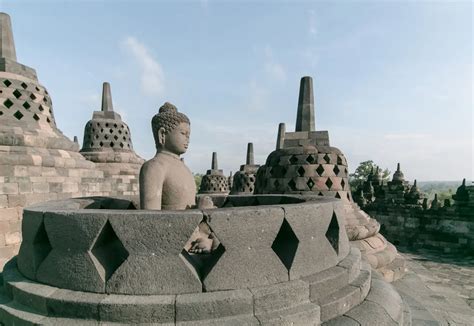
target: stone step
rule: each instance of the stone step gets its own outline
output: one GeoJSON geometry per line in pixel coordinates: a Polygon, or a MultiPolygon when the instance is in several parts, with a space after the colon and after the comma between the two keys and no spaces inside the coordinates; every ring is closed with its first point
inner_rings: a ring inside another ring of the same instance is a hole
{"type": "Polygon", "coordinates": [[[310,300],[318,304],[321,299],[346,286],[357,278],[360,274],[361,262],[361,254],[359,250],[352,247],[349,253],[338,265],[321,272],[320,272],[301,279],[309,284],[310,294],[310,300]]]}
{"type": "Polygon", "coordinates": [[[371,281],[371,266],[363,261],[360,272],[357,278],[350,283],[336,291],[318,300],[318,302],[321,308],[321,321],[327,321],[343,314],[364,301],[370,289],[371,281]]]}
{"type": "Polygon", "coordinates": [[[299,325],[303,326],[316,325],[320,325],[320,306],[309,302],[292,308],[275,311],[262,315],[257,315],[260,325],[267,326],[292,325],[296,326],[299,325]]]}

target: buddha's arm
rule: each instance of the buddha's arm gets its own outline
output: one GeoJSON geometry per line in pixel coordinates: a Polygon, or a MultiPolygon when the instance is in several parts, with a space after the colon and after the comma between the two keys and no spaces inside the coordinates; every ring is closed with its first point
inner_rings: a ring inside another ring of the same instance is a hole
{"type": "Polygon", "coordinates": [[[151,165],[145,163],[142,167],[140,171],[140,203],[141,209],[161,210],[162,192],[164,179],[164,175],[163,171],[159,168],[153,168],[149,166],[151,165]]]}

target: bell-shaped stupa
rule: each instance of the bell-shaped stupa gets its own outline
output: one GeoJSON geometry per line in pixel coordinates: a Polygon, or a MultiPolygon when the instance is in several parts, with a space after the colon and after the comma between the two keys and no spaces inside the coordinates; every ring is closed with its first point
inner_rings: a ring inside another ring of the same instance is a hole
{"type": "Polygon", "coordinates": [[[254,163],[254,158],[253,143],[248,143],[247,150],[246,164],[240,166],[240,170],[233,175],[233,182],[231,192],[232,195],[237,194],[253,194],[255,187],[256,175],[257,171],[260,166],[254,163]]]}
{"type": "Polygon", "coordinates": [[[88,195],[101,195],[110,194],[106,190],[107,185],[96,180],[103,180],[103,173],[95,169],[95,164],[85,159],[78,151],[79,145],[68,138],[58,129],[55,120],[51,98],[46,88],[39,83],[35,70],[17,61],[10,16],[0,12],[0,215],[4,221],[8,222],[8,227],[0,230],[0,236],[6,240],[0,244],[0,270],[3,266],[4,262],[17,252],[21,240],[20,227],[23,207],[43,201],[88,195]]]}
{"type": "MultiPolygon", "coordinates": [[[[301,194],[307,196],[321,196],[341,199],[345,203],[346,217],[346,231],[353,245],[360,249],[362,253],[374,268],[381,272],[387,280],[391,281],[400,277],[405,272],[405,263],[397,253],[396,248],[391,244],[379,233],[380,225],[377,221],[366,214],[352,199],[348,176],[348,166],[345,156],[339,149],[330,146],[328,131],[315,131],[315,124],[313,85],[312,77],[303,77],[300,84],[300,88],[295,132],[285,132],[285,124],[280,124],[277,139],[277,148],[268,157],[265,164],[258,170],[255,194],[301,194]]],[[[377,171],[376,182],[380,178],[379,171],[377,171]]]]}
{"type": "Polygon", "coordinates": [[[114,113],[111,93],[110,84],[106,82],[103,83],[102,104],[101,111],[94,111],[92,119],[85,124],[83,146],[80,152],[85,158],[96,163],[97,168],[104,171],[105,177],[124,178],[129,177],[128,183],[135,183],[134,189],[138,191],[138,176],[140,168],[144,160],[136,154],[133,148],[130,129],[117,112],[114,113]]]}
{"type": "Polygon", "coordinates": [[[226,194],[229,192],[228,183],[228,178],[224,175],[222,170],[218,169],[217,154],[216,152],[212,152],[212,158],[211,169],[207,170],[206,174],[202,178],[198,194],[226,194]]]}

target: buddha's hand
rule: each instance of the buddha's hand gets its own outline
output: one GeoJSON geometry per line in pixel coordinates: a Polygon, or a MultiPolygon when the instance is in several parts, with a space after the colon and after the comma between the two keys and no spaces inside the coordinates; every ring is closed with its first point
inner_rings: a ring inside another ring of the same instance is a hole
{"type": "Polygon", "coordinates": [[[191,247],[189,250],[190,253],[199,254],[207,254],[211,252],[213,244],[213,239],[209,237],[200,237],[191,243],[191,247]]]}

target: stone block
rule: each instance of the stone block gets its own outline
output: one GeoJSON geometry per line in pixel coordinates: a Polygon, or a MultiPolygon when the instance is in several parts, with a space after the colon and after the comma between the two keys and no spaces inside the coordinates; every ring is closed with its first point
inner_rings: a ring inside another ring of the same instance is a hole
{"type": "Polygon", "coordinates": [[[119,215],[111,211],[110,223],[117,236],[129,254],[128,258],[114,273],[107,282],[107,292],[121,294],[164,294],[198,292],[202,292],[202,285],[196,274],[195,270],[189,266],[181,256],[184,247],[203,217],[201,211],[188,211],[162,212],[158,214],[152,211],[136,213],[132,210],[119,215]]]}
{"type": "MultiPolygon", "coordinates": [[[[8,199],[7,195],[0,195],[0,208],[3,208],[8,207],[8,199]]],[[[0,217],[1,219],[1,214],[2,214],[0,210],[0,217]]]]}
{"type": "Polygon", "coordinates": [[[264,315],[257,315],[261,325],[267,326],[272,326],[279,325],[283,326],[290,325],[306,326],[313,325],[320,325],[320,308],[318,305],[310,303],[305,304],[294,307],[287,309],[277,311],[264,315]]]}
{"type": "Polygon", "coordinates": [[[219,326],[223,325],[230,326],[257,326],[261,325],[257,319],[252,315],[238,315],[240,316],[228,317],[197,321],[177,321],[176,324],[178,326],[219,326]]]}
{"type": "Polygon", "coordinates": [[[339,266],[335,266],[328,269],[312,275],[303,278],[304,281],[308,283],[310,292],[310,301],[318,303],[323,298],[327,296],[331,293],[345,286],[349,283],[348,275],[349,275],[347,270],[339,266]]]}
{"type": "Polygon", "coordinates": [[[174,324],[175,314],[175,295],[169,295],[155,296],[157,295],[145,296],[115,295],[108,295],[104,300],[100,302],[99,309],[100,321],[106,321],[128,323],[170,323],[174,324]]]}
{"type": "Polygon", "coordinates": [[[19,188],[18,183],[4,183],[0,184],[0,195],[5,194],[18,194],[19,192],[19,188]]]}
{"type": "Polygon", "coordinates": [[[10,233],[6,233],[5,236],[5,243],[6,245],[10,245],[19,244],[21,241],[21,236],[20,232],[14,232],[10,233]]]}
{"type": "Polygon", "coordinates": [[[348,282],[352,282],[359,274],[361,266],[361,253],[359,249],[352,247],[351,247],[349,255],[344,259],[338,263],[338,267],[339,266],[349,271],[349,277],[348,282]]]}
{"type": "Polygon", "coordinates": [[[296,281],[285,282],[274,285],[249,289],[253,293],[254,303],[254,312],[256,315],[260,315],[268,313],[272,311],[288,308],[309,302],[309,285],[305,282],[301,280],[294,280],[296,281]]]}
{"type": "Polygon", "coordinates": [[[38,182],[32,184],[32,189],[34,193],[49,193],[49,183],[45,182],[38,182]]]}
{"type": "Polygon", "coordinates": [[[403,302],[400,296],[393,286],[386,282],[382,280],[376,278],[372,280],[372,285],[369,293],[366,300],[377,304],[384,309],[391,318],[395,321],[401,320],[403,311],[403,302]]]}
{"type": "MultiPolygon", "coordinates": [[[[290,279],[296,279],[313,274],[338,264],[338,253],[331,244],[326,236],[330,226],[334,211],[332,203],[323,203],[319,204],[311,203],[296,205],[284,205],[285,217],[292,231],[298,240],[298,246],[293,261],[289,270],[290,279]]],[[[337,247],[345,241],[348,242],[345,230],[344,225],[337,225],[337,247]]]]}
{"type": "Polygon", "coordinates": [[[194,294],[185,294],[177,295],[176,300],[176,321],[187,321],[210,320],[225,317],[243,315],[253,315],[253,302],[252,295],[249,290],[234,290],[232,291],[223,291],[194,294]]]}
{"type": "Polygon", "coordinates": [[[46,304],[49,316],[90,319],[99,320],[99,303],[104,300],[106,296],[105,294],[99,294],[67,290],[63,289],[57,289],[53,294],[46,298],[46,304]]]}
{"type": "Polygon", "coordinates": [[[14,283],[11,287],[13,296],[15,301],[27,307],[31,308],[40,313],[47,316],[48,311],[46,302],[48,297],[54,293],[58,289],[56,288],[41,284],[31,282],[31,281],[25,279],[14,283]]]}
{"type": "Polygon", "coordinates": [[[203,283],[208,292],[224,289],[233,289],[260,286],[282,282],[288,280],[288,272],[284,265],[272,248],[272,245],[276,238],[283,221],[284,212],[281,207],[271,207],[267,206],[256,209],[244,207],[238,208],[228,208],[217,210],[209,210],[209,225],[224,248],[224,252],[204,279],[203,283]]]}
{"type": "Polygon", "coordinates": [[[8,206],[11,207],[15,207],[19,206],[21,207],[25,207],[26,203],[26,195],[22,194],[10,194],[12,195],[7,195],[8,199],[8,206]]]}
{"type": "Polygon", "coordinates": [[[320,300],[321,314],[321,320],[326,321],[341,315],[345,313],[353,307],[357,305],[361,302],[360,297],[360,289],[349,285],[334,292],[328,296],[320,300]]]}
{"type": "Polygon", "coordinates": [[[372,326],[393,326],[398,325],[387,313],[381,306],[376,303],[368,301],[364,301],[363,303],[347,312],[346,315],[356,321],[362,325],[372,326]]]}

